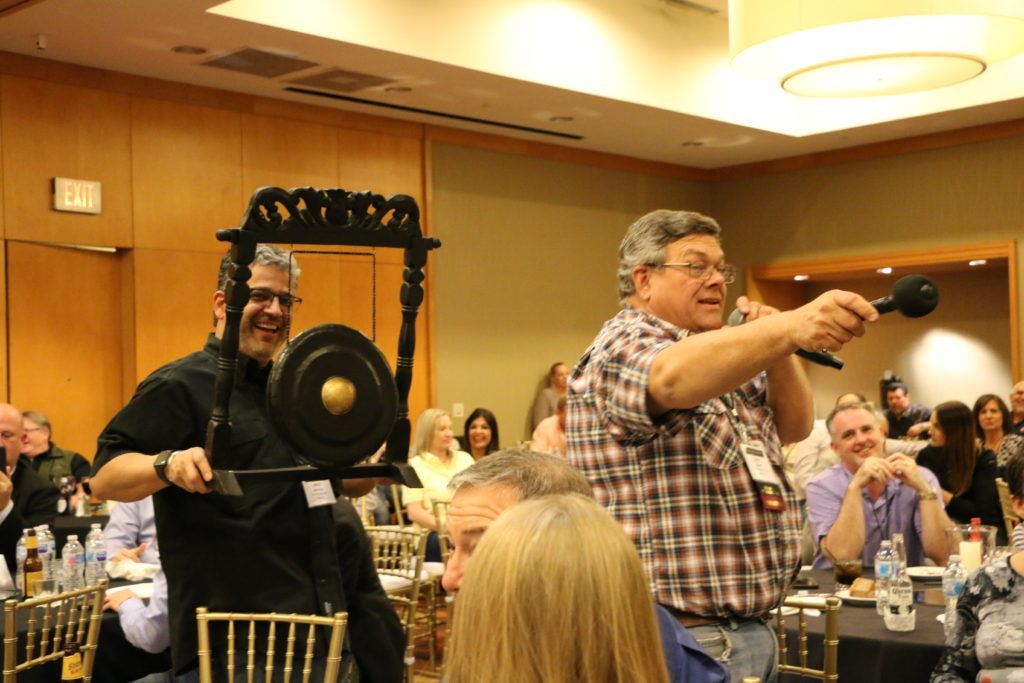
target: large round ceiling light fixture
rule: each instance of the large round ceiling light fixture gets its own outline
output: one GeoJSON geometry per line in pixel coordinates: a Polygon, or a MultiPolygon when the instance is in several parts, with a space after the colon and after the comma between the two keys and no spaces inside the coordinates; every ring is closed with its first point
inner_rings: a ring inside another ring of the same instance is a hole
{"type": "Polygon", "coordinates": [[[1024,51],[1024,2],[1009,0],[729,0],[730,51],[735,68],[777,82],[791,94],[812,97],[858,97],[912,93],[960,83],[981,74],[991,64],[1024,51]]]}

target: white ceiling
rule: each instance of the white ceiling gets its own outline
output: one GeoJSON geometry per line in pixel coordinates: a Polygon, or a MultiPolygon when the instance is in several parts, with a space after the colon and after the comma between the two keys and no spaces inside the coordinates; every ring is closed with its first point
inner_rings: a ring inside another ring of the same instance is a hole
{"type": "Polygon", "coordinates": [[[880,98],[821,100],[795,97],[729,67],[726,0],[374,0],[164,0],[45,0],[0,19],[0,48],[28,55],[222,89],[703,168],[714,168],[828,150],[1024,117],[1024,55],[997,63],[973,81],[926,93],[880,98]],[[285,91],[291,79],[321,73],[330,67],[379,76],[410,91],[398,92],[378,85],[349,93],[350,97],[404,108],[388,108],[285,91]],[[274,79],[203,66],[202,62],[248,47],[306,60],[318,65],[274,79]],[[578,136],[578,140],[471,121],[466,118],[578,136]],[[209,52],[198,57],[171,52],[177,45],[201,45],[209,52]],[[46,50],[37,50],[37,34],[46,36],[46,50]]]}

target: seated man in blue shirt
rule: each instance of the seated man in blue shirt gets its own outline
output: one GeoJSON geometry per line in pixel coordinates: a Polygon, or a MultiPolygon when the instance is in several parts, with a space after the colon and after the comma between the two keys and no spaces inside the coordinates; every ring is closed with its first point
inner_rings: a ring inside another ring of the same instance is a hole
{"type": "Polygon", "coordinates": [[[925,555],[941,566],[946,562],[945,528],[951,524],[944,511],[943,501],[937,494],[939,484],[934,474],[904,454],[884,456],[885,437],[880,428],[880,419],[868,403],[844,403],[836,407],[826,420],[833,447],[841,462],[813,477],[806,487],[807,510],[813,536],[819,547],[813,566],[817,568],[831,567],[831,558],[842,560],[861,558],[865,566],[870,566],[882,541],[898,532],[904,534],[908,565],[921,565],[925,555]]]}
{"type": "MultiPolygon", "coordinates": [[[[447,515],[446,524],[452,548],[442,583],[450,595],[459,589],[467,562],[481,536],[503,511],[521,501],[547,495],[578,494],[592,498],[594,492],[580,473],[558,457],[522,450],[509,449],[494,453],[478,461],[452,478],[448,487],[454,491],[447,515]]],[[[674,683],[724,683],[728,678],[725,668],[706,653],[688,631],[660,606],[656,605],[660,633],[670,680],[674,683]]]]}

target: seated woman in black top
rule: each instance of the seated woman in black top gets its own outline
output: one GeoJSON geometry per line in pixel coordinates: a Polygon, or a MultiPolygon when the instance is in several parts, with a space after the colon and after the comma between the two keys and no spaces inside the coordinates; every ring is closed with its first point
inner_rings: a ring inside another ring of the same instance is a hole
{"type": "Polygon", "coordinates": [[[946,505],[946,511],[950,518],[960,523],[968,523],[972,517],[980,517],[983,524],[995,526],[998,531],[998,544],[1006,544],[1006,538],[995,480],[999,473],[995,453],[981,447],[975,436],[975,420],[971,409],[960,401],[940,403],[934,410],[931,417],[930,444],[919,453],[917,463],[932,470],[938,479],[942,488],[941,494],[946,505]]]}

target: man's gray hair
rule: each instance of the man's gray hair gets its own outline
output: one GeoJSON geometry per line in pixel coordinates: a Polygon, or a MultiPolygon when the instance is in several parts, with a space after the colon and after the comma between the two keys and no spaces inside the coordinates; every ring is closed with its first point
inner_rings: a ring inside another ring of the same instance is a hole
{"type": "Polygon", "coordinates": [[[832,435],[832,427],[835,417],[840,413],[851,410],[863,410],[871,414],[875,421],[876,425],[880,425],[883,418],[872,403],[868,402],[848,402],[837,405],[829,414],[826,419],[826,428],[830,436],[832,435]]]}
{"type": "MultiPolygon", "coordinates": [[[[255,257],[250,267],[261,265],[274,267],[289,274],[290,288],[297,287],[301,271],[292,252],[286,251],[269,244],[258,244],[256,250],[255,257]]],[[[217,282],[217,291],[224,291],[230,277],[231,260],[229,251],[223,258],[219,270],[217,282]]]]}
{"type": "Polygon", "coordinates": [[[662,265],[665,261],[665,249],[667,245],[691,234],[708,234],[720,240],[720,227],[714,219],[695,212],[667,210],[656,210],[645,215],[632,224],[629,228],[619,247],[618,281],[618,292],[620,303],[624,306],[635,292],[632,276],[633,269],[639,265],[662,265]]]}
{"type": "Polygon", "coordinates": [[[40,427],[46,429],[52,433],[52,426],[46,415],[38,411],[29,410],[22,413],[22,417],[31,421],[40,427]]]}
{"type": "Polygon", "coordinates": [[[542,496],[573,493],[593,498],[593,491],[583,475],[563,460],[555,456],[516,448],[500,450],[482,458],[466,469],[453,476],[448,485],[453,492],[465,488],[481,488],[495,486],[505,487],[515,494],[518,500],[526,500],[542,496]]]}

